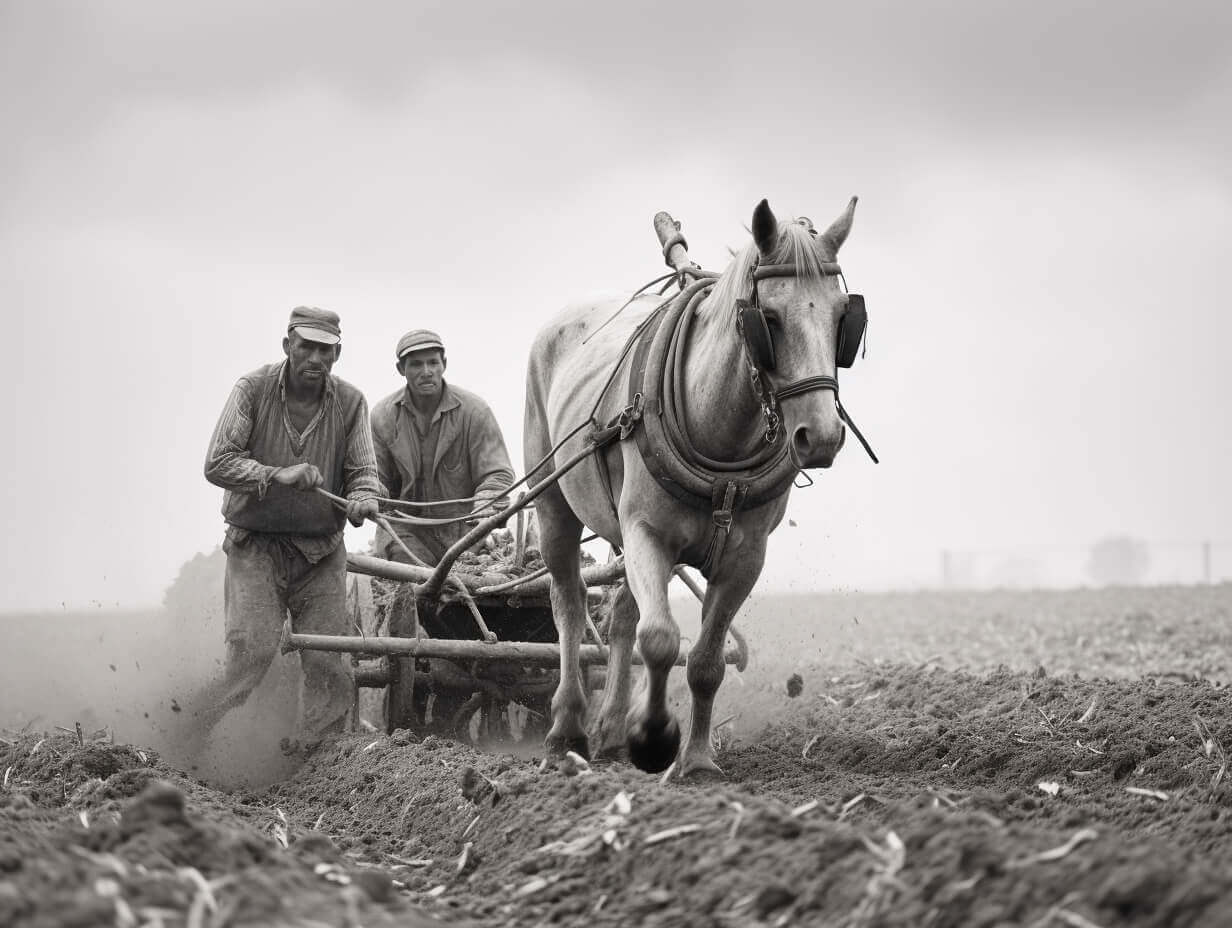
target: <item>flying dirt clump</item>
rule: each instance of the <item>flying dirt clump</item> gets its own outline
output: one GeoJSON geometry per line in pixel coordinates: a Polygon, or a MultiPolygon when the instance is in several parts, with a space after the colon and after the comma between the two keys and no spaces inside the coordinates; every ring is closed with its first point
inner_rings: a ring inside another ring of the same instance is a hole
{"type": "Polygon", "coordinates": [[[803,677],[798,673],[793,673],[786,682],[786,687],[787,695],[791,698],[796,698],[802,693],[803,687],[803,677]]]}

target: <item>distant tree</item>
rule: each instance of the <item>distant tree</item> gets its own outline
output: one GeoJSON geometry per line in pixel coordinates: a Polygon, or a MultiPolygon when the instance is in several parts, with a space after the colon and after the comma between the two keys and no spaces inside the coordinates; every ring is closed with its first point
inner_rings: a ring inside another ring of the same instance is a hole
{"type": "Polygon", "coordinates": [[[1150,562],[1149,550],[1145,542],[1125,535],[1104,537],[1091,546],[1087,568],[1088,574],[1097,585],[1131,585],[1140,583],[1145,578],[1150,562]]]}

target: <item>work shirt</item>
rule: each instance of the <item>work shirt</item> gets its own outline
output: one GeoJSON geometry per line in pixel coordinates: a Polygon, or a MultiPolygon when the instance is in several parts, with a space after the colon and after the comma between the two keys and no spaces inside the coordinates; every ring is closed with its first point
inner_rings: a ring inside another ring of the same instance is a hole
{"type": "MultiPolygon", "coordinates": [[[[386,496],[409,501],[432,501],[499,496],[513,484],[513,471],[500,428],[486,401],[471,392],[444,382],[437,409],[421,425],[406,386],[376,403],[372,411],[372,433],[379,474],[386,496]]],[[[393,527],[405,539],[420,542],[411,548],[426,549],[435,561],[471,528],[462,522],[447,526],[410,526],[396,522],[393,527]]],[[[460,503],[429,507],[408,507],[406,512],[418,516],[445,518],[469,514],[477,504],[460,503]]],[[[377,550],[386,554],[392,539],[382,530],[377,533],[377,550]]]]}
{"type": "Polygon", "coordinates": [[[345,513],[316,491],[302,491],[271,482],[275,470],[305,462],[314,464],[322,473],[325,490],[353,501],[378,497],[380,488],[366,401],[359,389],[332,375],[326,378],[322,400],[316,415],[301,434],[291,422],[286,401],[286,361],[265,366],[242,377],[234,387],[215,429],[205,461],[205,478],[225,490],[222,512],[227,524],[227,537],[235,544],[244,544],[252,533],[271,536],[298,549],[313,564],[334,551],[343,540],[345,513]]]}

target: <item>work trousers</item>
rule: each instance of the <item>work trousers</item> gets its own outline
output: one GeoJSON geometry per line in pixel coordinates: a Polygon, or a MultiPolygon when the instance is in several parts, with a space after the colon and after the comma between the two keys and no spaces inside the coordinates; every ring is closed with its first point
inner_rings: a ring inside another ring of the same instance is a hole
{"type": "MultiPolygon", "coordinates": [[[[217,708],[223,711],[243,703],[260,682],[277,653],[284,621],[289,612],[293,631],[307,634],[348,635],[346,614],[346,551],[344,543],[318,562],[310,563],[298,549],[274,536],[252,534],[241,545],[226,540],[225,611],[226,660],[223,698],[217,708]]],[[[295,737],[309,743],[343,729],[347,712],[352,706],[354,691],[350,667],[339,653],[305,650],[300,652],[302,677],[295,737]]]]}

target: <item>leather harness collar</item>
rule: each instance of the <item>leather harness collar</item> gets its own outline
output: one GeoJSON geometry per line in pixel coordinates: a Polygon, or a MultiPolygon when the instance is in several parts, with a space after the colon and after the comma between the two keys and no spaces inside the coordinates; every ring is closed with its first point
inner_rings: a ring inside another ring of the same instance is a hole
{"type": "MultiPolygon", "coordinates": [[[[838,393],[837,379],[824,375],[803,378],[776,389],[767,387],[755,363],[749,358],[750,372],[767,420],[766,443],[754,456],[741,461],[727,462],[710,459],[693,447],[684,429],[676,371],[683,366],[683,351],[696,310],[716,281],[708,274],[683,288],[675,298],[658,306],[630,336],[617,367],[631,354],[627,406],[603,429],[596,428],[591,437],[597,451],[614,441],[634,438],[646,468],[672,497],[694,508],[711,512],[713,526],[702,558],[695,564],[706,577],[720,561],[737,511],[771,502],[787,492],[799,471],[778,428],[778,404],[781,399],[823,388],[838,393]]],[[[795,275],[795,265],[769,265],[752,268],[752,306],[757,306],[757,281],[766,277],[795,275]]],[[[601,480],[611,497],[610,475],[601,454],[597,460],[601,480]]],[[[871,450],[839,404],[839,413],[871,454],[871,450]]],[[[838,264],[826,263],[821,268],[825,274],[841,274],[838,264]]]]}

